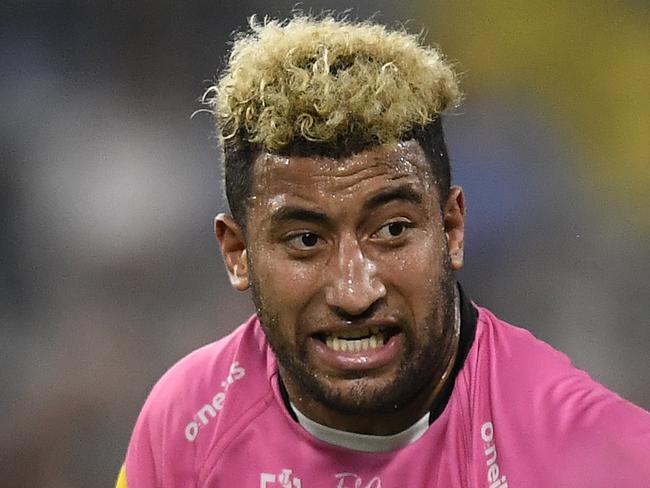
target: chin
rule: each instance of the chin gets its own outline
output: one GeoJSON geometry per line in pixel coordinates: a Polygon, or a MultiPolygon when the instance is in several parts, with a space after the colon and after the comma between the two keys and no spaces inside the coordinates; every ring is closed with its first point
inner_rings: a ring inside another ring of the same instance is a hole
{"type": "Polygon", "coordinates": [[[419,391],[414,391],[414,385],[405,385],[403,381],[395,378],[366,378],[340,379],[334,383],[330,382],[325,384],[321,383],[313,392],[315,400],[333,410],[345,413],[361,414],[374,413],[394,412],[417,395],[419,391]]]}

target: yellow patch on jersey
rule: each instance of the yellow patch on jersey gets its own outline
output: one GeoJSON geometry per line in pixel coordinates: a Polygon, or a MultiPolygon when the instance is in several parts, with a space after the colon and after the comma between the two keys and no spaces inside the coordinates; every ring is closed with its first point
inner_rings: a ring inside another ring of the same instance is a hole
{"type": "Polygon", "coordinates": [[[115,488],[129,488],[127,487],[126,474],[125,467],[126,466],[122,465],[117,479],[115,488]]]}

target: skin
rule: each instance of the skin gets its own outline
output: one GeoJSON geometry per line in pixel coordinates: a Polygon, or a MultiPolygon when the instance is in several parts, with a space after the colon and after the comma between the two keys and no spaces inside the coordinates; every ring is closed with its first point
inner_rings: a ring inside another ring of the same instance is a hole
{"type": "Polygon", "coordinates": [[[215,230],[233,288],[242,291],[251,288],[262,326],[278,360],[279,373],[292,402],[307,416],[324,425],[353,432],[381,435],[398,433],[426,414],[447,379],[458,349],[458,333],[454,318],[455,271],[463,265],[464,201],[462,189],[453,186],[446,201],[441,202],[424,151],[414,139],[396,144],[380,145],[343,158],[287,156],[260,153],[253,165],[253,190],[248,202],[245,233],[230,216],[221,213],[215,220],[215,230]],[[324,339],[351,331],[365,331],[376,326],[385,333],[386,343],[373,351],[339,352],[327,347],[324,339]]]}

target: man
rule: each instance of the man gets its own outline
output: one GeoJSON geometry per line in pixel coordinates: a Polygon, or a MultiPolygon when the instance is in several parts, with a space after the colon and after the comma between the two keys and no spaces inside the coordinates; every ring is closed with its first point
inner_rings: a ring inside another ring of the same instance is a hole
{"type": "Polygon", "coordinates": [[[137,421],[118,485],[124,487],[404,487],[650,487],[650,415],[610,392],[573,367],[564,355],[470,302],[452,274],[463,265],[464,199],[462,188],[450,185],[449,162],[442,132],[441,113],[460,101],[455,74],[437,51],[421,46],[416,37],[373,24],[297,17],[287,22],[251,23],[251,33],[237,38],[226,70],[207,98],[217,119],[225,158],[226,190],[232,215],[218,215],[214,226],[233,288],[251,291],[258,313],[227,337],[194,352],[172,367],[153,389],[137,421]]]}

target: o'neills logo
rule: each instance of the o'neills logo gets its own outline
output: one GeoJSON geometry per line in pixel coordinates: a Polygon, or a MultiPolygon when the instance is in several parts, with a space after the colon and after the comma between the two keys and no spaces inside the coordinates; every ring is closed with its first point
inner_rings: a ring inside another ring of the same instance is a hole
{"type": "Polygon", "coordinates": [[[222,390],[215,394],[211,402],[202,406],[193,417],[193,421],[187,424],[184,431],[186,439],[191,442],[195,440],[201,427],[207,425],[211,419],[215,417],[218,411],[222,409],[228,388],[237,380],[241,379],[245,374],[245,369],[238,364],[238,362],[232,362],[229,373],[225,380],[220,383],[222,390]]]}
{"type": "Polygon", "coordinates": [[[484,453],[486,458],[487,474],[487,481],[490,483],[489,488],[508,488],[508,483],[505,475],[500,477],[501,474],[499,466],[497,462],[497,452],[494,440],[494,428],[492,422],[488,421],[481,426],[481,436],[485,444],[485,448],[484,453]]]}

